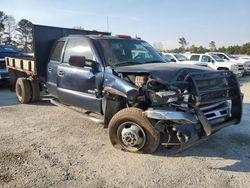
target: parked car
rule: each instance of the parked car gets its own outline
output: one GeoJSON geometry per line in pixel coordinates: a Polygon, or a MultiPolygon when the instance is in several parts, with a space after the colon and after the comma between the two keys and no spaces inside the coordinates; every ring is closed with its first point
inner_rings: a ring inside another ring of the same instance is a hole
{"type": "Polygon", "coordinates": [[[234,57],[235,58],[241,62],[244,63],[245,74],[250,74],[250,56],[244,55],[230,55],[230,57],[234,57]]]}
{"type": "Polygon", "coordinates": [[[242,58],[241,58],[238,56],[228,54],[220,52],[210,52],[207,54],[213,54],[218,56],[224,60],[225,61],[229,61],[234,62],[244,67],[244,72],[245,74],[249,74],[250,72],[250,59],[242,58]]]}
{"type": "Polygon", "coordinates": [[[242,76],[244,72],[244,68],[242,64],[234,63],[236,62],[226,61],[222,59],[218,56],[214,54],[210,54],[206,53],[207,54],[191,54],[190,59],[191,60],[193,61],[206,62],[210,68],[217,70],[229,70],[233,72],[233,73],[239,77],[241,77],[242,76]]]}
{"type": "Polygon", "coordinates": [[[203,66],[207,67],[207,63],[203,62],[193,61],[190,60],[185,56],[181,54],[177,53],[164,53],[163,51],[162,55],[163,57],[166,61],[167,62],[177,63],[179,64],[194,65],[203,66]]]}
{"type": "Polygon", "coordinates": [[[7,69],[6,71],[5,61],[5,57],[27,57],[27,55],[15,49],[13,46],[9,45],[0,45],[0,81],[5,81],[9,79],[9,75],[7,69]]]}
{"type": "Polygon", "coordinates": [[[166,141],[165,145],[170,146],[177,145],[184,149],[201,140],[206,138],[226,126],[240,123],[242,112],[242,99],[239,84],[234,74],[229,71],[216,71],[206,67],[166,63],[155,49],[145,41],[124,35],[112,36],[101,33],[94,33],[95,35],[90,31],[66,29],[33,25],[33,34],[36,61],[12,58],[6,58],[6,62],[10,75],[11,84],[15,85],[17,98],[22,103],[34,102],[40,100],[40,89],[43,88],[62,103],[86,109],[91,112],[103,115],[104,121],[104,126],[109,128],[109,137],[112,145],[116,148],[132,152],[152,153],[156,150],[160,142],[160,134],[164,136],[166,141]]]}

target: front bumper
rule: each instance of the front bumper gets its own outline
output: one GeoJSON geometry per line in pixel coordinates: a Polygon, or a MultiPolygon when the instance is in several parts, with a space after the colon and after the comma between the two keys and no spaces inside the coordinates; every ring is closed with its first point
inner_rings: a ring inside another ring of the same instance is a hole
{"type": "Polygon", "coordinates": [[[145,115],[149,118],[152,119],[160,120],[164,122],[173,122],[176,131],[188,133],[190,137],[187,142],[182,143],[183,147],[186,147],[192,145],[198,141],[207,137],[213,134],[219,130],[223,128],[234,124],[238,124],[241,120],[242,112],[242,95],[240,89],[239,84],[236,77],[232,72],[228,71],[221,71],[214,73],[196,73],[190,74],[186,77],[185,81],[189,81],[191,84],[191,88],[193,88],[193,93],[195,96],[195,100],[188,111],[178,111],[175,109],[168,107],[154,107],[149,109],[145,111],[145,115]],[[222,80],[226,86],[220,87],[215,85],[222,80]],[[210,84],[204,88],[204,81],[210,84]],[[215,82],[210,87],[210,85],[214,80],[218,80],[215,82]]]}
{"type": "Polygon", "coordinates": [[[244,70],[240,71],[242,70],[238,70],[234,71],[231,71],[238,77],[242,77],[244,73],[244,70]]]}
{"type": "Polygon", "coordinates": [[[250,74],[250,64],[246,65],[244,67],[244,73],[246,74],[250,74]]]}

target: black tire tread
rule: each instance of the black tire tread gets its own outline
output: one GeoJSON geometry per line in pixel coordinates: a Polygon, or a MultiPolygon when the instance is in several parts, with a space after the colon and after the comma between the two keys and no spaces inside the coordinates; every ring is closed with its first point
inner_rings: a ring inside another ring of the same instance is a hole
{"type": "Polygon", "coordinates": [[[138,108],[125,108],[116,113],[111,120],[109,124],[109,134],[110,140],[113,146],[118,149],[123,149],[123,148],[119,142],[118,137],[117,139],[116,133],[118,126],[125,120],[133,121],[138,124],[144,129],[147,139],[145,144],[143,148],[139,151],[136,152],[139,153],[152,153],[158,148],[160,141],[160,134],[152,125],[147,117],[143,115],[143,110],[142,110],[138,108]]]}
{"type": "Polygon", "coordinates": [[[18,99],[20,103],[25,104],[29,103],[31,98],[31,87],[29,82],[26,78],[20,77],[22,78],[18,78],[16,84],[16,94],[18,99]],[[22,96],[18,96],[17,91],[17,87],[19,84],[22,90],[22,96]]]}
{"type": "Polygon", "coordinates": [[[32,95],[31,100],[32,102],[36,102],[40,100],[41,99],[40,94],[40,89],[39,82],[35,80],[30,80],[31,87],[32,91],[32,95]]]}

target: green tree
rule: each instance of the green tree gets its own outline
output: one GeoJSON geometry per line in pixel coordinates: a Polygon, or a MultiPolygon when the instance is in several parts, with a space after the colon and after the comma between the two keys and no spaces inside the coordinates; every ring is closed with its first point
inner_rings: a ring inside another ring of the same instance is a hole
{"type": "Polygon", "coordinates": [[[250,55],[250,42],[247,43],[246,43],[242,46],[241,50],[241,54],[245,54],[250,55]]]}
{"type": "Polygon", "coordinates": [[[7,44],[15,45],[14,36],[15,38],[15,33],[16,25],[15,18],[13,16],[7,15],[7,16],[4,22],[5,29],[4,34],[4,42],[7,44]]]}
{"type": "Polygon", "coordinates": [[[23,19],[18,22],[16,30],[17,32],[17,42],[18,48],[24,51],[25,52],[31,52],[32,50],[32,23],[29,21],[25,19],[23,19]]]}
{"type": "Polygon", "coordinates": [[[211,41],[209,44],[209,47],[211,51],[216,51],[216,46],[215,41],[211,41]]]}
{"type": "Polygon", "coordinates": [[[188,44],[187,40],[183,37],[182,37],[180,38],[179,39],[179,44],[180,44],[182,49],[185,50],[188,44]]]}
{"type": "Polygon", "coordinates": [[[4,42],[3,41],[3,37],[2,39],[4,33],[5,27],[5,25],[4,25],[6,18],[6,14],[5,16],[4,12],[0,11],[0,43],[4,42]]]}

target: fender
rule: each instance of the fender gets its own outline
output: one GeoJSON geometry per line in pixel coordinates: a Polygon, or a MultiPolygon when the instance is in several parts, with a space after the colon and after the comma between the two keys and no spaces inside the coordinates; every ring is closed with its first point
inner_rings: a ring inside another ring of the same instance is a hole
{"type": "Polygon", "coordinates": [[[132,84],[125,80],[111,73],[105,73],[104,76],[103,90],[106,95],[104,95],[102,102],[102,109],[104,116],[104,128],[107,128],[109,122],[115,113],[116,113],[120,110],[126,107],[126,100],[123,99],[127,99],[132,100],[137,97],[139,92],[137,88],[132,84]]]}
{"type": "Polygon", "coordinates": [[[125,80],[119,77],[112,74],[105,74],[104,85],[104,92],[110,93],[116,95],[121,96],[130,100],[131,100],[137,97],[138,93],[138,88],[137,88],[132,84],[125,80]]]}

